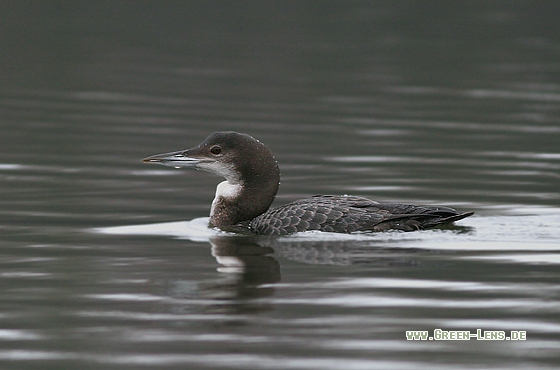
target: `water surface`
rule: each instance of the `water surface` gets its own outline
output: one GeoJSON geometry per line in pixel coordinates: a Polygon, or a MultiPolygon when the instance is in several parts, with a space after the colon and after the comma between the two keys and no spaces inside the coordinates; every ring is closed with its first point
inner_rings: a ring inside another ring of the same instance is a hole
{"type": "Polygon", "coordinates": [[[508,5],[420,5],[415,2],[291,3],[287,2],[128,4],[83,4],[78,6],[44,4],[31,9],[20,3],[4,6],[0,100],[0,285],[0,367],[8,369],[138,369],[224,368],[228,369],[557,368],[559,363],[560,329],[560,192],[560,94],[558,54],[557,4],[514,2],[508,5]],[[219,178],[206,173],[145,165],[140,159],[152,154],[192,147],[216,130],[235,130],[252,134],[271,148],[281,166],[282,182],[275,205],[313,194],[355,194],[378,200],[447,205],[476,214],[451,228],[418,232],[347,235],[308,233],[280,238],[235,236],[206,228],[206,218],[219,178]],[[406,330],[437,330],[525,330],[526,341],[406,341],[406,330]]]}

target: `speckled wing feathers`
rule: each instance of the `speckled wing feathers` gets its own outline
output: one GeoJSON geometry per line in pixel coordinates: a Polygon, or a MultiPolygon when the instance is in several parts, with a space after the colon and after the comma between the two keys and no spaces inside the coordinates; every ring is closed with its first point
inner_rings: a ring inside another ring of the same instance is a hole
{"type": "Polygon", "coordinates": [[[270,210],[252,220],[249,226],[253,233],[265,235],[284,235],[304,231],[318,230],[328,232],[338,232],[349,233],[361,231],[384,231],[393,229],[407,231],[411,231],[433,227],[440,224],[449,223],[468,216],[473,213],[461,214],[448,207],[437,207],[417,206],[406,204],[378,203],[366,198],[351,196],[335,196],[321,195],[296,201],[270,210]]]}

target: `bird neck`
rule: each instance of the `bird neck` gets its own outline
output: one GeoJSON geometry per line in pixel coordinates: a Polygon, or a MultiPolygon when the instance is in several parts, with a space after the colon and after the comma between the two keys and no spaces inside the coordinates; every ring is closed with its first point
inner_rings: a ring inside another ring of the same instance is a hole
{"type": "Polygon", "coordinates": [[[280,177],[278,167],[274,161],[274,167],[268,172],[264,172],[250,176],[242,177],[241,181],[226,181],[222,182],[217,186],[215,198],[212,203],[210,215],[210,225],[226,231],[231,230],[234,225],[251,220],[268,210],[274,199],[278,189],[280,177]]]}

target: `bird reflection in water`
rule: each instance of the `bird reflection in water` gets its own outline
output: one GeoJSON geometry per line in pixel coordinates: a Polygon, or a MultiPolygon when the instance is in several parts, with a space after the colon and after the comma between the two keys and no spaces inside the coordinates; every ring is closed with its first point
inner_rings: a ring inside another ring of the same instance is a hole
{"type": "MultiPolygon", "coordinates": [[[[192,281],[173,281],[167,293],[174,298],[187,299],[192,302],[193,297],[199,301],[198,307],[202,306],[205,313],[234,314],[243,314],[271,310],[272,306],[259,300],[274,295],[274,284],[281,280],[279,263],[272,255],[275,251],[269,247],[259,245],[254,238],[245,236],[229,236],[215,236],[210,239],[211,252],[219,264],[217,270],[221,273],[217,279],[203,280],[196,282],[194,287],[192,281]]],[[[174,307],[175,311],[192,311],[186,307],[174,307]]]]}
{"type": "MultiPolygon", "coordinates": [[[[280,264],[276,258],[309,265],[328,265],[353,268],[365,266],[374,276],[377,269],[398,268],[413,268],[423,264],[424,256],[434,254],[430,249],[420,248],[404,248],[402,240],[374,239],[370,238],[342,240],[324,240],[292,238],[279,238],[263,236],[230,235],[217,235],[210,238],[211,253],[218,263],[217,269],[219,277],[208,280],[188,281],[174,281],[168,291],[169,295],[180,300],[196,301],[196,307],[203,307],[204,313],[241,314],[272,310],[274,305],[265,299],[275,294],[275,284],[281,281],[280,264]]],[[[446,232],[459,233],[468,233],[473,231],[469,228],[453,226],[446,232]]],[[[181,311],[192,311],[192,306],[181,311]]]]}

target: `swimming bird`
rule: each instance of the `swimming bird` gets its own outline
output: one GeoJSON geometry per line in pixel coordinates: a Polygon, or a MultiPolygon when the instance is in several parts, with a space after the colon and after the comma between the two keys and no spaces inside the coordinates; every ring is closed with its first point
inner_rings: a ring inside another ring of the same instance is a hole
{"type": "Polygon", "coordinates": [[[421,206],[397,203],[380,203],[363,197],[342,195],[318,195],[295,201],[269,210],[269,208],[276,196],[280,180],[280,173],[278,165],[271,151],[261,142],[245,133],[229,132],[214,132],[197,146],[186,150],[154,155],[143,159],[144,162],[153,163],[180,168],[194,168],[222,176],[226,179],[217,186],[216,193],[210,211],[210,226],[226,231],[267,235],[285,235],[299,232],[315,230],[340,233],[373,232],[392,230],[411,231],[432,228],[440,225],[449,224],[472,215],[473,212],[460,213],[450,207],[432,206],[421,206]]]}

